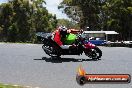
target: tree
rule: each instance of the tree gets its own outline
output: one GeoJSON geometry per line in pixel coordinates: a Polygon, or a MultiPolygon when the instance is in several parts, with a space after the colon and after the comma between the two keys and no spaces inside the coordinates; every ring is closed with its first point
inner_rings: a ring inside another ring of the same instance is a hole
{"type": "Polygon", "coordinates": [[[55,14],[54,16],[48,13],[48,10],[44,7],[43,3],[45,3],[44,0],[35,0],[31,1],[27,0],[10,0],[9,2],[1,4],[0,7],[0,35],[2,36],[0,40],[2,41],[15,42],[32,42],[36,41],[36,38],[35,33],[38,32],[49,32],[56,27],[57,24],[57,20],[55,14]]]}
{"type": "Polygon", "coordinates": [[[93,30],[97,30],[99,23],[99,18],[98,20],[99,16],[98,18],[99,10],[98,11],[99,7],[99,1],[97,0],[69,0],[71,1],[67,0],[62,0],[64,1],[60,4],[61,6],[59,7],[64,8],[64,12],[70,17],[74,20],[76,19],[76,22],[77,20],[80,24],[81,29],[82,28],[86,28],[88,26],[93,30]]]}
{"type": "Polygon", "coordinates": [[[59,7],[60,8],[62,8],[65,13],[71,18],[76,21],[78,21],[81,27],[85,29],[86,26],[89,26],[91,30],[113,30],[119,32],[121,40],[132,40],[132,27],[129,25],[132,25],[132,0],[63,0],[59,7]],[[77,18],[78,20],[75,19],[77,18]]]}
{"type": "Polygon", "coordinates": [[[0,26],[2,30],[1,31],[2,39],[0,40],[4,41],[7,41],[8,33],[9,35],[8,28],[10,27],[13,13],[12,12],[12,5],[9,3],[5,4],[4,2],[2,5],[1,3],[0,10],[1,8],[0,15],[0,26]]]}
{"type": "Polygon", "coordinates": [[[68,27],[66,28],[71,28],[80,29],[79,25],[77,23],[70,21],[67,19],[58,19],[58,25],[57,23],[58,26],[62,25],[68,27]]]}
{"type": "Polygon", "coordinates": [[[105,26],[104,24],[106,30],[114,30],[120,33],[120,38],[123,40],[130,40],[130,34],[132,34],[132,27],[129,25],[132,25],[132,6],[131,8],[132,4],[132,0],[108,0],[102,7],[104,11],[104,15],[105,14],[107,18],[105,22],[104,21],[105,26]]]}

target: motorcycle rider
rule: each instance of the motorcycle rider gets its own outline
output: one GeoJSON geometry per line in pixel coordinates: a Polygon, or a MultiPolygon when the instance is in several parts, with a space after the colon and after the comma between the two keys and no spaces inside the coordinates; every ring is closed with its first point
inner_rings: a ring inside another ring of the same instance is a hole
{"type": "Polygon", "coordinates": [[[67,33],[67,28],[65,26],[61,26],[56,29],[58,30],[55,30],[52,34],[52,39],[63,49],[70,49],[68,48],[72,45],[64,45],[62,41],[63,38],[65,38],[68,32],[67,33]]]}
{"type": "Polygon", "coordinates": [[[75,46],[74,44],[72,45],[65,45],[63,41],[61,41],[65,39],[67,34],[69,33],[73,33],[74,34],[81,31],[73,29],[68,29],[64,26],[61,26],[56,29],[58,30],[56,30],[51,34],[53,35],[52,38],[62,49],[68,49],[72,46],[76,47],[75,46]]]}

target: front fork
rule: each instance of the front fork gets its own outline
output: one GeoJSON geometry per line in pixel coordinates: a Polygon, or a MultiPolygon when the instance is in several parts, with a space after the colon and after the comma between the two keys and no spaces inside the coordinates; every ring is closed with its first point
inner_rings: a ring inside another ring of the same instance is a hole
{"type": "Polygon", "coordinates": [[[83,47],[84,47],[84,51],[85,55],[91,58],[92,58],[93,54],[92,48],[93,49],[97,47],[93,44],[91,43],[87,43],[89,44],[84,44],[83,47]]]}

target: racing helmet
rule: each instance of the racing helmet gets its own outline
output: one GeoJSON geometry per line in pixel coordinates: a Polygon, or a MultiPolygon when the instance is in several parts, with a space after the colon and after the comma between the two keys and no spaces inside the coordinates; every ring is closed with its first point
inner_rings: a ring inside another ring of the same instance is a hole
{"type": "Polygon", "coordinates": [[[67,28],[64,26],[60,26],[62,27],[58,30],[60,30],[60,34],[61,34],[63,38],[65,38],[67,34],[67,28]]]}

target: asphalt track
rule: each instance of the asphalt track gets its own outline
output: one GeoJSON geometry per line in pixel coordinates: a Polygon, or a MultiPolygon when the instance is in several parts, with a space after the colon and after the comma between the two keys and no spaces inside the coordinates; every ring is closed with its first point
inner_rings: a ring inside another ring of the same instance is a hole
{"type": "Polygon", "coordinates": [[[101,60],[97,61],[93,61],[84,55],[80,56],[62,56],[62,60],[56,59],[52,59],[43,52],[41,44],[14,44],[0,43],[0,83],[15,84],[21,85],[28,86],[43,88],[132,88],[132,82],[128,84],[87,84],[83,86],[81,86],[76,83],[76,76],[77,70],[80,65],[82,65],[85,70],[88,74],[128,74],[132,75],[132,48],[118,47],[98,47],[102,50],[103,54],[101,60]]]}

